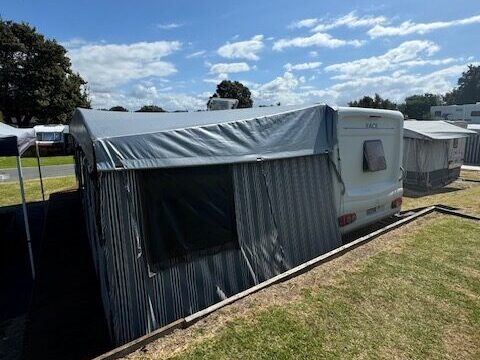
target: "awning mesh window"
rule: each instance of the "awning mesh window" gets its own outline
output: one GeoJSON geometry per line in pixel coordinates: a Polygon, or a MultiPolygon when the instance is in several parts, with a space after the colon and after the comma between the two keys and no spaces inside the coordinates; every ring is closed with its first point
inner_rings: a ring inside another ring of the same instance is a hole
{"type": "Polygon", "coordinates": [[[228,247],[236,247],[238,243],[235,218],[234,199],[231,170],[230,166],[208,166],[204,167],[195,167],[141,171],[143,209],[146,233],[146,243],[151,266],[163,268],[191,257],[213,253],[228,247]]]}

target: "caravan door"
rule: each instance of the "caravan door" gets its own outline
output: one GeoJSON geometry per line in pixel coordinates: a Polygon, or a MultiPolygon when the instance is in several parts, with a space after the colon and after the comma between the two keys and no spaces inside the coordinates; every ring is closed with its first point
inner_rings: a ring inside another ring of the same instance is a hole
{"type": "Polygon", "coordinates": [[[337,202],[339,221],[341,232],[345,233],[392,215],[400,210],[401,200],[403,193],[402,183],[403,129],[403,115],[397,111],[341,107],[338,110],[338,121],[337,125],[338,143],[334,161],[337,167],[337,202]]]}

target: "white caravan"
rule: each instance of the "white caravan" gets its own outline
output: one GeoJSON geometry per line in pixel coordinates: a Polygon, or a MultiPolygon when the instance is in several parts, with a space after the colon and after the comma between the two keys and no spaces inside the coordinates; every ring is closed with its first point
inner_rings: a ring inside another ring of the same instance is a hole
{"type": "Polygon", "coordinates": [[[69,129],[68,125],[56,124],[58,125],[38,125],[34,126],[34,128],[37,139],[39,145],[48,145],[63,144],[65,141],[65,135],[69,133],[69,129]]]}
{"type": "Polygon", "coordinates": [[[335,188],[337,213],[341,232],[346,233],[375,222],[399,212],[401,206],[403,191],[402,184],[403,172],[402,168],[403,144],[403,115],[397,111],[348,107],[338,107],[337,131],[338,143],[334,150],[332,160],[337,170],[332,173],[335,188]]]}
{"type": "Polygon", "coordinates": [[[236,99],[226,98],[212,97],[208,100],[207,105],[207,110],[211,111],[218,110],[225,110],[236,109],[238,106],[239,102],[240,101],[236,99]]]}
{"type": "Polygon", "coordinates": [[[431,106],[430,111],[431,115],[433,119],[441,120],[462,121],[473,124],[480,124],[480,102],[474,104],[454,105],[447,105],[431,106]]]}

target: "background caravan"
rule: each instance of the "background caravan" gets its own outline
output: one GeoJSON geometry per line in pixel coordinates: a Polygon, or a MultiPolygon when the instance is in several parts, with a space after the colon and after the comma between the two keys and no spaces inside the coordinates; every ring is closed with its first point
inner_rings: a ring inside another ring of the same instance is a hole
{"type": "Polygon", "coordinates": [[[403,192],[402,185],[402,157],[403,115],[397,111],[348,107],[338,107],[337,135],[339,141],[335,144],[332,159],[338,172],[333,170],[336,206],[341,232],[346,233],[400,212],[403,192]]]}
{"type": "Polygon", "coordinates": [[[346,215],[342,211],[355,212],[358,219],[350,224],[351,228],[399,210],[399,202],[391,210],[391,196],[401,196],[400,167],[401,155],[393,156],[393,145],[401,146],[401,116],[394,112],[334,109],[324,105],[256,108],[192,113],[131,113],[77,110],[69,128],[76,141],[76,172],[81,189],[90,244],[97,275],[100,281],[105,314],[115,344],[124,343],[178,319],[187,316],[342,245],[338,215],[346,215]],[[343,154],[337,143],[337,130],[351,137],[352,151],[343,154]],[[370,189],[366,183],[378,179],[376,186],[381,192],[370,189]],[[368,195],[379,210],[372,215],[368,195]],[[358,184],[348,176],[360,177],[358,184]],[[360,128],[349,130],[350,124],[360,128]]]}
{"type": "Polygon", "coordinates": [[[409,120],[404,122],[404,150],[403,161],[406,172],[406,177],[404,181],[404,185],[406,189],[416,191],[428,191],[440,188],[454,181],[459,177],[461,168],[464,161],[466,141],[469,136],[477,134],[475,132],[444,121],[425,121],[409,120]]]}

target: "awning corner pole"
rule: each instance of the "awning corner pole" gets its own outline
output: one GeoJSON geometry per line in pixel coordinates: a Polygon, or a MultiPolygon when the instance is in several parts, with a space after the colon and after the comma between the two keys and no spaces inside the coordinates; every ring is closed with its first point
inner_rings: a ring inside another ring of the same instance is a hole
{"type": "Polygon", "coordinates": [[[22,204],[24,220],[26,234],[31,268],[32,276],[33,280],[35,280],[35,271],[31,239],[27,210],[25,195],[24,185],[23,180],[23,174],[21,166],[20,156],[19,155],[16,157],[17,161],[17,167],[19,179],[21,195],[22,199],[22,204]]]}
{"type": "Polygon", "coordinates": [[[40,159],[38,143],[38,141],[36,141],[35,144],[36,148],[37,162],[38,169],[40,181],[42,196],[42,200],[45,201],[44,188],[43,183],[43,179],[41,170],[40,159]]]}

